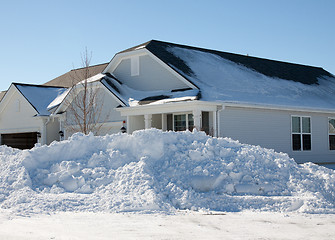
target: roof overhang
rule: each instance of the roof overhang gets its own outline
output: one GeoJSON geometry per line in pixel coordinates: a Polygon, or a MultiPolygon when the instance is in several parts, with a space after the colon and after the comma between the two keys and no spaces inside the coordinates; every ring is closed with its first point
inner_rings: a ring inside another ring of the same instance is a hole
{"type": "Polygon", "coordinates": [[[221,109],[222,105],[221,103],[214,102],[200,101],[198,100],[196,101],[171,102],[170,103],[142,105],[129,107],[116,108],[116,110],[120,112],[122,117],[123,116],[130,116],[150,114],[159,114],[168,113],[185,112],[194,110],[207,111],[216,111],[221,109]]]}
{"type": "Polygon", "coordinates": [[[273,110],[282,111],[301,112],[319,113],[328,114],[335,114],[335,109],[324,109],[310,108],[295,106],[290,107],[288,106],[283,106],[277,105],[279,106],[274,105],[258,104],[249,103],[229,102],[221,102],[223,103],[219,103],[224,107],[222,108],[229,107],[247,108],[250,109],[256,109],[273,110]]]}
{"type": "Polygon", "coordinates": [[[335,110],[329,109],[321,109],[311,108],[279,106],[269,105],[254,104],[250,103],[226,102],[212,102],[197,100],[195,101],[172,102],[161,104],[153,104],[133,106],[128,107],[116,108],[117,111],[121,113],[121,116],[132,116],[150,114],[158,114],[169,113],[184,112],[191,111],[197,109],[203,111],[212,111],[223,110],[228,107],[241,108],[270,110],[283,111],[311,113],[335,114],[335,110]]]}

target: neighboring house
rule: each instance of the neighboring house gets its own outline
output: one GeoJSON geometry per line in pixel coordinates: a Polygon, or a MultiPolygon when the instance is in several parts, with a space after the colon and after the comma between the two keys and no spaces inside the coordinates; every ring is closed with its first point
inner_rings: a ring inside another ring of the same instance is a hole
{"type": "MultiPolygon", "coordinates": [[[[97,74],[88,80],[90,88],[100,89],[103,99],[103,114],[106,124],[101,134],[117,132],[124,126],[129,134],[136,130],[154,127],[163,130],[181,131],[196,128],[214,136],[233,138],[243,143],[258,145],[287,153],[299,163],[310,161],[320,164],[335,167],[335,82],[335,76],[321,68],[283,62],[235,54],[152,40],[116,54],[109,64],[101,65],[97,74]]],[[[51,119],[58,119],[61,132],[65,132],[65,138],[73,133],[68,131],[63,123],[70,119],[67,109],[80,92],[78,84],[47,106],[51,119]]],[[[61,85],[61,76],[55,84],[61,85]]]]}
{"type": "Polygon", "coordinates": [[[0,102],[6,93],[6,91],[1,91],[0,94],[0,102]]]}
{"type": "MultiPolygon", "coordinates": [[[[1,143],[13,147],[23,149],[28,149],[33,147],[35,143],[49,144],[53,141],[62,139],[59,132],[62,127],[62,123],[58,117],[53,117],[49,105],[67,92],[66,90],[74,84],[78,83],[84,74],[85,68],[78,68],[70,71],[42,85],[37,85],[13,83],[8,90],[0,93],[0,125],[1,143]]],[[[108,64],[100,64],[88,68],[89,74],[94,75],[102,71],[108,64]]]]}
{"type": "Polygon", "coordinates": [[[61,86],[67,88],[69,88],[76,84],[84,79],[86,75],[93,76],[97,74],[102,72],[108,64],[109,63],[104,63],[102,64],[94,65],[87,68],[83,67],[84,68],[80,68],[74,69],[50,81],[46,82],[43,86],[61,86]],[[88,73],[86,73],[86,70],[88,70],[88,73]]]}
{"type": "Polygon", "coordinates": [[[59,123],[57,119],[50,118],[50,114],[47,110],[47,107],[51,101],[66,90],[66,88],[58,87],[51,87],[35,85],[12,83],[2,100],[0,104],[0,122],[1,144],[3,144],[17,148],[24,149],[31,148],[38,142],[42,144],[50,144],[53,140],[58,139],[59,123]]]}

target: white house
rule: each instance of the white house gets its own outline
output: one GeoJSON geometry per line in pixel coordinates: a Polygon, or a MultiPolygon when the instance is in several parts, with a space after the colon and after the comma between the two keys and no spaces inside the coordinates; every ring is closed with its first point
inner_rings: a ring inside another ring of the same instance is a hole
{"type": "Polygon", "coordinates": [[[57,119],[50,119],[50,113],[46,110],[49,103],[60,94],[66,90],[66,88],[24,84],[12,83],[8,90],[1,101],[0,106],[0,121],[1,143],[14,147],[24,149],[33,147],[35,143],[48,144],[58,138],[59,124],[57,119]]]}
{"type": "Polygon", "coordinates": [[[216,136],[233,138],[243,143],[258,145],[287,153],[298,162],[311,161],[320,164],[335,164],[335,131],[334,127],[335,119],[335,79],[333,75],[321,68],[282,62],[216,51],[157,41],[151,41],[116,54],[103,73],[111,75],[119,81],[109,78],[119,90],[118,96],[126,102],[128,106],[115,109],[127,118],[127,129],[130,134],[135,130],[153,127],[165,130],[172,130],[176,131],[195,128],[216,136]]]}
{"type": "MultiPolygon", "coordinates": [[[[141,129],[154,127],[159,129],[179,131],[196,128],[214,136],[233,138],[243,143],[258,145],[287,153],[299,163],[310,161],[331,167],[335,165],[335,107],[333,103],[335,99],[335,76],[321,68],[289,63],[241,55],[158,41],[153,40],[116,54],[109,64],[89,81],[90,87],[102,89],[104,99],[104,113],[106,117],[106,127],[102,134],[120,131],[120,127],[126,127],[128,133],[141,129]]],[[[62,123],[68,119],[67,108],[75,97],[70,95],[71,90],[49,105],[50,118],[59,119],[60,130],[70,137],[71,132],[67,132],[62,123]]]]}
{"type": "MultiPolygon", "coordinates": [[[[8,90],[0,93],[1,102],[0,103],[0,125],[1,143],[13,147],[23,149],[32,148],[35,143],[50,144],[52,141],[61,139],[59,132],[61,128],[61,123],[59,118],[52,115],[52,111],[49,111],[49,105],[58,97],[63,95],[72,84],[77,83],[83,75],[83,69],[79,68],[68,72],[42,85],[38,85],[14,83],[11,84],[8,90]]],[[[108,64],[100,64],[89,68],[91,74],[96,74],[102,71],[108,64]]]]}

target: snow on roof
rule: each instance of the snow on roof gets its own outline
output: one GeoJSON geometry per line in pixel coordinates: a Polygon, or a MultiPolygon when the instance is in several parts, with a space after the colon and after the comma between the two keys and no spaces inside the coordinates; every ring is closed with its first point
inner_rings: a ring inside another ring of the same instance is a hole
{"type": "MultiPolygon", "coordinates": [[[[106,74],[99,73],[91,77],[86,80],[87,81],[88,83],[97,81],[104,77],[105,75],[106,74]]],[[[86,81],[84,80],[83,80],[79,83],[77,84],[82,84],[86,81]]]]}
{"type": "Polygon", "coordinates": [[[51,102],[52,102],[65,92],[67,90],[66,88],[56,87],[51,87],[36,85],[20,84],[16,83],[14,84],[17,88],[22,94],[30,103],[35,109],[38,113],[38,115],[50,115],[50,114],[47,109],[51,102]]]}
{"type": "Polygon", "coordinates": [[[61,103],[67,95],[71,89],[72,88],[69,88],[67,89],[57,96],[47,107],[48,110],[50,110],[54,108],[60,104],[61,104],[61,103]]]}
{"type": "MultiPolygon", "coordinates": [[[[216,54],[193,49],[170,46],[165,49],[184,62],[190,70],[186,75],[187,78],[201,89],[202,96],[201,100],[210,101],[246,103],[291,107],[320,109],[325,110],[334,110],[335,92],[335,78],[330,74],[323,70],[328,75],[319,76],[317,84],[306,84],[299,82],[286,80],[274,77],[270,77],[232,61],[226,59],[216,54]]],[[[173,68],[181,74],[185,76],[185,71],[169,63],[173,68]]]]}
{"type": "Polygon", "coordinates": [[[144,91],[136,90],[130,87],[125,84],[120,83],[114,76],[108,76],[106,75],[101,82],[123,102],[130,106],[134,106],[146,104],[156,104],[177,101],[194,100],[198,98],[199,90],[197,89],[184,89],[172,91],[161,90],[155,91],[144,91]]]}

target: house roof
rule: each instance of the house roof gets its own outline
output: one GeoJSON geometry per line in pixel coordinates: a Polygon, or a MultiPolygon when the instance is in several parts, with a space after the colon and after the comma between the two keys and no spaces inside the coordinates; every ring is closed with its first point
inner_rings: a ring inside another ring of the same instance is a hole
{"type": "Polygon", "coordinates": [[[142,44],[123,51],[124,52],[132,51],[138,49],[145,48],[155,55],[168,65],[179,70],[187,76],[193,74],[192,70],[183,59],[173,54],[169,49],[175,47],[181,48],[187,50],[195,50],[214,55],[254,70],[266,76],[299,82],[306,84],[318,84],[318,78],[324,76],[333,76],[328,72],[323,69],[323,68],[292,63],[273,60],[262,58],[243,55],[219,51],[172,43],[154,40],[152,40],[142,44]]]}
{"type": "Polygon", "coordinates": [[[51,102],[65,91],[67,90],[66,88],[49,86],[36,85],[26,84],[17,83],[13,83],[13,84],[27,100],[38,113],[38,115],[45,116],[51,115],[50,114],[47,109],[48,106],[51,102]]]}
{"type": "Polygon", "coordinates": [[[335,77],[330,73],[321,68],[254,57],[176,44],[153,40],[126,50],[120,53],[135,51],[139,49],[145,48],[169,66],[186,79],[199,88],[201,92],[200,99],[205,101],[218,102],[251,104],[300,108],[331,110],[335,110],[335,77]]]}
{"type": "Polygon", "coordinates": [[[0,94],[0,102],[2,100],[7,91],[1,91],[0,94]]]}
{"type": "Polygon", "coordinates": [[[87,74],[86,72],[86,68],[82,68],[74,69],[50,81],[46,82],[43,86],[56,86],[67,87],[65,88],[71,87],[81,81],[88,77],[93,76],[97,74],[102,72],[108,64],[109,63],[104,63],[98,65],[90,66],[87,68],[89,72],[87,74]]]}

